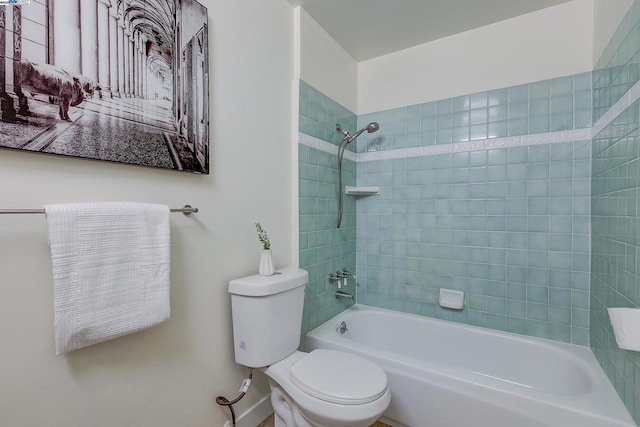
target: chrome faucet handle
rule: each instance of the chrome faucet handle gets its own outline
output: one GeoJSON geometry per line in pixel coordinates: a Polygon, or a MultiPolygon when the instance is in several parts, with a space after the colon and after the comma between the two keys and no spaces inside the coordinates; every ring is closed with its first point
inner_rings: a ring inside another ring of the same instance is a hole
{"type": "Polygon", "coordinates": [[[341,280],[342,278],[338,272],[335,273],[330,273],[329,276],[329,283],[333,283],[341,280]]]}
{"type": "Polygon", "coordinates": [[[347,278],[352,277],[350,278],[356,279],[356,275],[354,273],[350,272],[345,268],[344,267],[341,273],[343,278],[347,278]]]}

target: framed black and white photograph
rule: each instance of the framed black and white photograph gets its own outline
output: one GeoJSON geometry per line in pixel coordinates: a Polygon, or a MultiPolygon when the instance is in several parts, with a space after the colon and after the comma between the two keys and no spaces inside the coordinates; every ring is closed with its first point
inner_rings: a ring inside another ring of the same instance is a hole
{"type": "Polygon", "coordinates": [[[194,0],[32,0],[26,5],[0,5],[0,147],[209,174],[209,90],[207,9],[194,0]]]}

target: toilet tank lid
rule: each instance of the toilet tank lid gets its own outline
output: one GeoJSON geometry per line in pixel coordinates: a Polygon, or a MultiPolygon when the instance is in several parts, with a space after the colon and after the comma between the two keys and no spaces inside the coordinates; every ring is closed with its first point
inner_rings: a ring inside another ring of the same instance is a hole
{"type": "Polygon", "coordinates": [[[274,275],[270,276],[253,275],[232,280],[229,283],[228,291],[230,294],[246,296],[264,296],[271,295],[287,291],[305,285],[308,281],[308,272],[304,270],[295,268],[285,268],[276,271],[274,275]]]}

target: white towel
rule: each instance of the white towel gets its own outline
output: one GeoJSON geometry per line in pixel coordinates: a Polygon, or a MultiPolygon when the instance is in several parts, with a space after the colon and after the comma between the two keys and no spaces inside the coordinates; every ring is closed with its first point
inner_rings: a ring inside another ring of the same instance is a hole
{"type": "Polygon", "coordinates": [[[82,203],[49,205],[45,206],[53,268],[54,290],[54,321],[56,353],[61,354],[148,328],[167,320],[170,315],[169,286],[170,260],[170,237],[169,212],[168,206],[136,203],[121,202],[117,203],[82,203]]]}

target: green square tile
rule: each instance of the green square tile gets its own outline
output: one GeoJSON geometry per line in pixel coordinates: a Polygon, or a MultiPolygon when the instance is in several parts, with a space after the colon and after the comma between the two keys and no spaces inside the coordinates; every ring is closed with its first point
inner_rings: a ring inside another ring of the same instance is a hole
{"type": "Polygon", "coordinates": [[[531,83],[530,82],[529,87],[530,99],[542,99],[550,97],[550,82],[547,80],[531,83]]]}

